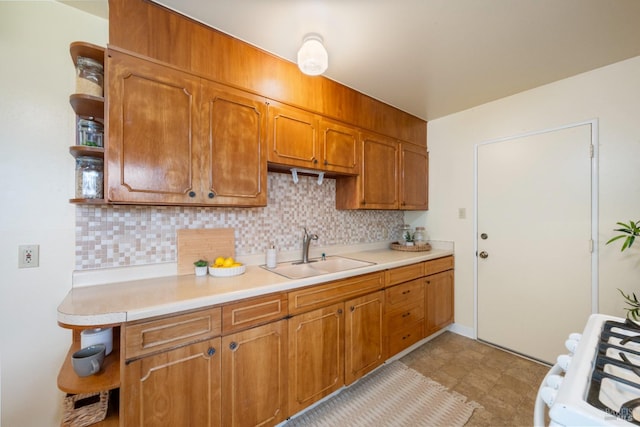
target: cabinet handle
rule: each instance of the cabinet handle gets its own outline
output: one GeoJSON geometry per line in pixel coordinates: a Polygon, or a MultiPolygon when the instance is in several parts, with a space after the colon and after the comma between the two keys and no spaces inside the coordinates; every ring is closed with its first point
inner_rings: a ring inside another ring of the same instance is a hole
{"type": "Polygon", "coordinates": [[[342,309],[338,309],[337,312],[337,314],[341,315],[343,312],[343,310],[342,309]]]}
{"type": "Polygon", "coordinates": [[[328,160],[325,159],[324,161],[324,165],[328,165],[328,160]]]}
{"type": "Polygon", "coordinates": [[[410,337],[412,335],[410,334],[407,335],[402,337],[402,340],[404,340],[410,337]]]}
{"type": "Polygon", "coordinates": [[[209,347],[207,351],[207,353],[209,356],[213,356],[216,352],[215,348],[211,347],[209,347]]]}
{"type": "Polygon", "coordinates": [[[314,164],[317,164],[318,163],[318,159],[314,158],[313,161],[314,164]]]}
{"type": "Polygon", "coordinates": [[[404,295],[409,294],[411,291],[410,290],[406,290],[401,293],[404,295]]]}
{"type": "Polygon", "coordinates": [[[404,318],[410,315],[412,313],[408,312],[406,313],[405,313],[401,316],[404,318]]]}
{"type": "Polygon", "coordinates": [[[235,342],[231,342],[229,345],[229,348],[232,350],[236,350],[238,346],[239,345],[235,342]]]}
{"type": "Polygon", "coordinates": [[[212,199],[215,197],[215,193],[211,192],[209,192],[208,195],[209,198],[212,199]]]}
{"type": "Polygon", "coordinates": [[[196,193],[194,191],[190,191],[188,194],[190,198],[191,197],[192,198],[196,196],[196,193]]]}
{"type": "Polygon", "coordinates": [[[354,312],[355,310],[355,306],[351,306],[350,309],[351,312],[354,312]]]}

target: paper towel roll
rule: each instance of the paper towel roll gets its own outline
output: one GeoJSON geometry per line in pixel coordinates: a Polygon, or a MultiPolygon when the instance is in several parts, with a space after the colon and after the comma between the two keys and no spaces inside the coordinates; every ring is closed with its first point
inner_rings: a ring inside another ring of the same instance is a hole
{"type": "Polygon", "coordinates": [[[106,350],[105,354],[107,355],[111,353],[113,348],[113,333],[112,328],[95,328],[93,329],[88,329],[81,331],[81,349],[92,345],[101,343],[106,345],[106,350]]]}

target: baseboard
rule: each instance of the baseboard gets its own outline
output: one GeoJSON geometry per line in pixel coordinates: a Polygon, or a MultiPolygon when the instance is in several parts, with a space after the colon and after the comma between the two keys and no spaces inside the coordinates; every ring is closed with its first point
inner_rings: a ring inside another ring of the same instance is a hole
{"type": "Polygon", "coordinates": [[[448,327],[448,330],[459,335],[461,335],[475,340],[477,337],[475,336],[475,332],[473,327],[469,327],[455,323],[448,327]]]}

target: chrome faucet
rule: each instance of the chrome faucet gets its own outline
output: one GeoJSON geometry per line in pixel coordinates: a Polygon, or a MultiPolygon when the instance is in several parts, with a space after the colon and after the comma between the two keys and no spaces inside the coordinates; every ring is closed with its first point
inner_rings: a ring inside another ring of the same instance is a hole
{"type": "Polygon", "coordinates": [[[314,261],[309,261],[309,250],[310,242],[313,240],[318,240],[318,235],[314,234],[309,234],[307,231],[306,227],[302,229],[304,229],[303,243],[302,254],[302,259],[301,263],[304,264],[314,261]]]}

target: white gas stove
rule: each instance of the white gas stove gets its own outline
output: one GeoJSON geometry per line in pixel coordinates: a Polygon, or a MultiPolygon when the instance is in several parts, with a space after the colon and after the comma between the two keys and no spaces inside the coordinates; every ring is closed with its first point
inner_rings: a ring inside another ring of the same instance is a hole
{"type": "Polygon", "coordinates": [[[566,343],[569,354],[559,356],[557,364],[553,366],[543,381],[538,392],[534,413],[534,426],[544,426],[547,406],[551,426],[640,426],[640,328],[621,318],[595,314],[590,317],[582,334],[571,334],[566,343]]]}

